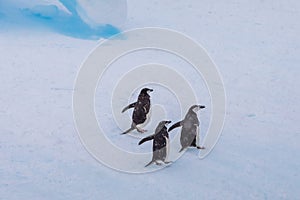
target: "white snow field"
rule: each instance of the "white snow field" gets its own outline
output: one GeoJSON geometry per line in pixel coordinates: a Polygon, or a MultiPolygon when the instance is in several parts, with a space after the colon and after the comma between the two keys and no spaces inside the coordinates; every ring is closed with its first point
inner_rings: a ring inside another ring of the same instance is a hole
{"type": "MultiPolygon", "coordinates": [[[[153,26],[173,29],[188,35],[203,46],[219,68],[225,85],[227,100],[226,120],[221,137],[214,149],[205,159],[199,160],[197,149],[190,149],[178,160],[170,166],[154,173],[138,174],[122,173],[109,168],[95,160],[87,151],[80,140],[73,121],[72,98],[74,83],[81,64],[98,43],[87,35],[80,36],[38,26],[34,23],[28,28],[20,28],[5,18],[5,12],[0,8],[0,180],[0,200],[39,199],[59,200],[74,199],[231,199],[300,199],[300,128],[299,124],[300,99],[299,80],[300,48],[300,2],[296,0],[260,0],[244,1],[230,0],[226,1],[190,0],[183,1],[157,0],[127,0],[127,20],[116,28],[123,30],[153,26]]],[[[143,56],[129,57],[116,64],[127,66],[150,62],[166,62],[170,65],[183,66],[181,70],[193,79],[193,73],[177,59],[169,60],[155,51],[143,56]]],[[[112,122],[108,122],[112,126],[107,128],[114,131],[110,137],[116,144],[134,151],[147,151],[151,147],[150,143],[140,147],[136,146],[138,139],[119,135],[120,129],[112,122]]],[[[199,114],[204,133],[208,128],[210,112],[209,97],[205,96],[203,102],[209,107],[199,114]]],[[[160,102],[165,102],[166,95],[161,94],[152,99],[160,102]]],[[[119,76],[118,67],[115,71],[111,70],[111,76],[119,76]]],[[[175,122],[182,117],[174,115],[170,117],[175,122]]],[[[100,120],[106,116],[101,113],[97,113],[100,120]]],[[[96,104],[96,112],[102,102],[96,104]]],[[[193,87],[200,87],[196,81],[193,87]]],[[[101,82],[97,92],[102,88],[101,82]]],[[[6,1],[0,0],[0,5],[6,1]]]]}

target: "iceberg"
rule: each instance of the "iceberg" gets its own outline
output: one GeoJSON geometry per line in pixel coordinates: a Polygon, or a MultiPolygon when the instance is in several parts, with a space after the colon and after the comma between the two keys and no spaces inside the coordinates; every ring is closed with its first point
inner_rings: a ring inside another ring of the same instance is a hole
{"type": "Polygon", "coordinates": [[[44,27],[56,32],[73,37],[85,39],[92,39],[107,38],[120,32],[117,26],[121,26],[125,22],[127,14],[127,4],[126,0],[117,0],[107,1],[103,0],[99,1],[95,0],[67,0],[39,1],[33,0],[28,2],[24,2],[20,0],[14,0],[10,1],[6,0],[0,0],[0,23],[5,22],[17,27],[28,28],[44,27]]]}

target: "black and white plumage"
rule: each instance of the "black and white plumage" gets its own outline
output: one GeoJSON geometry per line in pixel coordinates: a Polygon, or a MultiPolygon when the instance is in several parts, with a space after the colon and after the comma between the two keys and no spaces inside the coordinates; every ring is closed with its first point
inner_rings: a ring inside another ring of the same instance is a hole
{"type": "Polygon", "coordinates": [[[153,153],[152,160],[144,167],[146,167],[153,163],[159,165],[161,164],[157,161],[161,161],[165,163],[166,164],[171,163],[166,161],[169,149],[169,136],[168,131],[166,125],[170,124],[172,122],[170,121],[161,121],[158,125],[156,129],[154,134],[143,139],[137,144],[140,145],[147,141],[153,140],[153,144],[152,149],[153,153]]]}
{"type": "Polygon", "coordinates": [[[196,113],[198,111],[201,109],[205,108],[205,106],[199,105],[193,105],[188,111],[184,119],[183,120],[178,122],[171,126],[168,130],[170,132],[174,129],[179,127],[182,126],[181,132],[180,141],[182,147],[180,151],[178,152],[180,152],[187,148],[188,147],[195,147],[199,149],[203,149],[205,148],[197,145],[197,141],[199,137],[199,127],[200,123],[196,113]]]}
{"type": "Polygon", "coordinates": [[[135,129],[137,129],[138,132],[143,133],[147,131],[138,127],[138,125],[145,123],[148,118],[148,114],[150,110],[151,104],[149,92],[153,92],[153,89],[145,88],[143,88],[139,94],[137,102],[132,103],[124,108],[122,111],[122,113],[131,108],[135,108],[134,109],[132,116],[132,121],[131,128],[130,128],[122,134],[126,134],[135,129]]]}

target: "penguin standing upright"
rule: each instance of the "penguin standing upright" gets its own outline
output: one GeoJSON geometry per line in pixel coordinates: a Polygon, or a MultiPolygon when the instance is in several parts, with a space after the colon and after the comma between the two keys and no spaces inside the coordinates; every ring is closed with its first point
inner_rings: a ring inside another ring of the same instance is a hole
{"type": "Polygon", "coordinates": [[[168,130],[169,132],[178,127],[182,126],[180,141],[182,147],[180,151],[178,152],[180,152],[187,148],[188,147],[195,147],[199,149],[204,149],[204,147],[198,146],[197,141],[199,144],[199,140],[196,138],[199,138],[199,127],[200,123],[196,113],[198,111],[201,109],[205,108],[205,106],[199,105],[193,105],[188,111],[184,119],[183,120],[178,122],[171,126],[168,130]]]}
{"type": "Polygon", "coordinates": [[[135,108],[134,109],[132,116],[132,121],[131,128],[130,128],[122,134],[126,134],[135,129],[137,129],[138,132],[143,133],[147,131],[145,130],[144,130],[137,126],[143,124],[148,119],[148,115],[151,105],[149,92],[153,92],[153,89],[145,88],[143,88],[139,94],[137,102],[132,103],[123,109],[122,112],[123,113],[127,110],[131,108],[135,108]]]}
{"type": "Polygon", "coordinates": [[[153,145],[152,149],[153,153],[152,159],[145,167],[149,166],[150,164],[154,163],[158,165],[160,165],[162,164],[157,161],[161,161],[167,164],[171,162],[167,162],[166,159],[168,154],[169,146],[169,138],[168,131],[166,125],[170,124],[172,122],[170,121],[161,121],[158,125],[156,129],[154,134],[143,139],[137,144],[140,145],[147,141],[152,140],[153,140],[153,145]]]}

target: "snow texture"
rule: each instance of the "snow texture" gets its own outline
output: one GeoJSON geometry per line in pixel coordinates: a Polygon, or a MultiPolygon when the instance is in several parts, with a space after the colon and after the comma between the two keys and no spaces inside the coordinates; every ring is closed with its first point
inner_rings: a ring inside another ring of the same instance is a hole
{"type": "MultiPolygon", "coordinates": [[[[128,17],[122,29],[152,26],[166,27],[185,33],[204,46],[219,68],[224,81],[227,97],[227,109],[225,126],[218,144],[209,156],[202,160],[197,158],[198,150],[189,149],[182,158],[167,168],[154,173],[135,175],[118,172],[104,166],[93,159],[80,142],[73,120],[72,109],[72,99],[73,85],[80,65],[92,49],[97,45],[97,41],[84,39],[109,36],[119,31],[112,25],[105,25],[95,29],[82,20],[74,11],[74,1],[59,1],[70,13],[63,10],[58,4],[25,6],[15,11],[14,1],[6,1],[0,0],[0,51],[1,55],[0,70],[1,81],[0,92],[0,200],[36,199],[158,199],[300,199],[300,130],[299,126],[300,94],[299,86],[300,42],[300,2],[295,0],[265,0],[239,1],[233,0],[213,2],[207,0],[165,1],[151,0],[145,2],[138,0],[128,0],[128,17]],[[41,24],[51,28],[51,32],[40,28],[41,24]],[[71,25],[66,27],[60,25],[67,22],[71,25]],[[29,26],[29,29],[20,29],[20,26],[29,26]]],[[[145,61],[152,60],[173,65],[193,81],[193,71],[175,58],[168,59],[157,52],[145,52],[143,57],[133,56],[115,64],[109,73],[113,80],[121,75],[118,69],[145,61]]],[[[112,122],[108,122],[108,129],[112,131],[111,139],[119,146],[132,150],[147,151],[151,145],[146,143],[141,149],[134,146],[139,139],[118,136],[119,130],[112,122]]],[[[208,109],[200,114],[203,130],[207,130],[209,119],[209,99],[204,96],[208,109]]],[[[106,117],[97,110],[101,103],[96,103],[96,110],[99,121],[106,117]]],[[[157,95],[156,101],[165,102],[164,95],[157,95]]],[[[170,117],[174,121],[181,117],[171,112],[170,117]]],[[[102,92],[100,83],[96,93],[102,92]]],[[[96,98],[101,99],[103,95],[99,94],[96,98]]]]}

